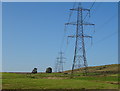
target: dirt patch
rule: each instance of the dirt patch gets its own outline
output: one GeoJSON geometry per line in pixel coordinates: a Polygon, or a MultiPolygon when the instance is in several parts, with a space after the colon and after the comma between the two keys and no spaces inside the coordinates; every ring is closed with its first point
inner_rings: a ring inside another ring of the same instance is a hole
{"type": "Polygon", "coordinates": [[[104,81],[96,81],[99,82],[112,84],[120,85],[120,82],[116,82],[104,81]]]}
{"type": "Polygon", "coordinates": [[[68,79],[68,77],[44,77],[41,79],[68,79]]]}
{"type": "Polygon", "coordinates": [[[119,82],[106,82],[112,84],[116,84],[116,85],[120,84],[119,82]]]}

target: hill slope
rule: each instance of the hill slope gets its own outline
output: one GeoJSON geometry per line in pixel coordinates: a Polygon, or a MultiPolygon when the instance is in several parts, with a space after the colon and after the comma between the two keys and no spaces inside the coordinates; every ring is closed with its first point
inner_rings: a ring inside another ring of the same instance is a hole
{"type": "MultiPolygon", "coordinates": [[[[120,64],[109,64],[111,65],[107,65],[97,66],[87,67],[88,74],[89,73],[103,73],[110,74],[114,74],[118,73],[118,66],[120,66],[120,64]]],[[[74,72],[77,73],[83,73],[85,68],[81,68],[79,69],[75,69],[74,72]]],[[[70,73],[72,71],[70,70],[66,71],[63,72],[67,73],[70,73]]]]}

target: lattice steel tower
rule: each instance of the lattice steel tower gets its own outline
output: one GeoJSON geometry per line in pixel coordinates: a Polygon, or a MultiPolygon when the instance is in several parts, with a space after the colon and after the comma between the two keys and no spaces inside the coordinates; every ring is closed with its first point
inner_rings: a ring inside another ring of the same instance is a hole
{"type": "Polygon", "coordinates": [[[59,52],[59,57],[56,58],[55,71],[56,72],[63,72],[63,64],[66,62],[62,61],[67,58],[63,57],[64,52],[63,54],[63,52],[59,52]]]}
{"type": "Polygon", "coordinates": [[[88,38],[92,38],[92,36],[86,35],[84,33],[84,26],[87,25],[95,25],[84,21],[85,17],[83,16],[86,14],[82,14],[85,12],[90,15],[90,9],[88,9],[82,8],[81,3],[79,3],[77,8],[70,9],[70,10],[78,12],[77,13],[77,21],[75,22],[69,22],[64,25],[75,25],[76,27],[76,34],[74,35],[67,36],[70,37],[75,38],[76,39],[75,44],[74,56],[71,75],[72,77],[73,73],[73,72],[75,68],[76,66],[76,68],[85,67],[84,72],[86,75],[87,73],[87,65],[88,67],[87,62],[86,56],[85,45],[84,39],[85,37],[88,38]]]}

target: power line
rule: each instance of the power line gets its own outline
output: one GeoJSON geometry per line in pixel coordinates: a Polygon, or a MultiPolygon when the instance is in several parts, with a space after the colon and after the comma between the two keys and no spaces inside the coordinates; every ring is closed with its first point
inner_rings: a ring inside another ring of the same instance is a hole
{"type": "Polygon", "coordinates": [[[96,7],[93,12],[94,12],[95,15],[96,12],[96,10],[97,12],[100,7],[102,3],[103,2],[99,3],[96,7]]]}
{"type": "Polygon", "coordinates": [[[109,19],[99,26],[97,30],[100,29],[104,28],[104,26],[105,26],[111,22],[114,18],[117,18],[115,16],[118,14],[113,14],[109,19]]]}
{"type": "MultiPolygon", "coordinates": [[[[103,41],[115,35],[117,32],[115,32],[111,34],[98,41],[99,42],[103,41]]],[[[116,18],[113,16],[106,22],[102,24],[105,25],[106,23],[109,24],[107,22],[111,21],[113,18],[112,17],[116,18]],[[111,18],[112,18],[112,19],[111,20],[111,18]]],[[[93,4],[91,7],[93,7],[95,5],[93,4]]],[[[103,28],[103,26],[100,27],[103,28]]],[[[86,18],[85,16],[84,19],[86,18]]],[[[73,37],[72,35],[71,37],[73,37]]],[[[89,13],[88,12],[88,14],[89,14],[89,13]]],[[[87,15],[86,14],[86,16],[87,16],[87,15]]],[[[97,42],[97,44],[98,44],[98,43],[97,42]]]]}
{"type": "MultiPolygon", "coordinates": [[[[96,1],[96,0],[92,3],[92,4],[90,8],[89,7],[90,11],[93,7],[96,1]]],[[[83,18],[83,22],[85,20],[89,13],[90,16],[90,12],[87,12],[86,16],[83,18]]]]}
{"type": "MultiPolygon", "coordinates": [[[[64,25],[64,32],[61,43],[60,50],[61,51],[62,51],[62,47],[65,39],[66,33],[66,25],[64,25]]],[[[70,22],[71,17],[73,13],[73,11],[70,11],[69,17],[68,18],[68,22],[70,22]]],[[[75,8],[76,4],[76,0],[73,5],[73,8],[75,8]]]]}
{"type": "MultiPolygon", "coordinates": [[[[99,29],[96,30],[103,29],[104,27],[104,26],[108,24],[115,18],[116,14],[113,14],[110,18],[98,27],[99,29]]],[[[98,43],[105,40],[110,37],[111,37],[117,33],[116,31],[111,34],[97,41],[97,44],[100,44],[98,43]]],[[[102,31],[102,33],[103,33],[103,32],[102,31]]],[[[94,43],[94,45],[95,45],[95,44],[94,43]]],[[[88,50],[88,49],[87,48],[87,50],[88,50]]]]}
{"type": "MultiPolygon", "coordinates": [[[[69,23],[73,12],[72,9],[69,15],[68,21],[69,23]]],[[[92,4],[90,8],[89,7],[90,11],[93,7],[96,1],[96,0],[92,3],[92,4]]],[[[89,13],[86,13],[88,14],[84,17],[83,22],[87,16],[89,13]]],[[[74,2],[73,7],[74,8],[76,4],[76,2],[74,2]]],[[[66,24],[64,30],[66,31],[66,24]]]]}
{"type": "MultiPolygon", "coordinates": [[[[55,72],[58,72],[63,71],[63,63],[65,63],[61,61],[64,59],[66,59],[62,57],[63,52],[62,51],[63,44],[65,39],[66,31],[66,24],[64,27],[64,31],[61,43],[60,49],[61,53],[60,51],[60,57],[55,58],[57,59],[55,65],[55,72]],[[59,62],[59,60],[60,60],[60,61],[59,62]]],[[[73,12],[71,10],[68,18],[68,23],[70,20],[73,12]]],[[[73,7],[74,8],[76,4],[76,2],[74,2],[73,7]]]]}
{"type": "MultiPolygon", "coordinates": [[[[95,46],[95,45],[100,43],[112,37],[117,34],[117,31],[114,32],[108,35],[97,41],[95,43],[93,46],[95,46]]],[[[91,47],[90,46],[87,50],[87,53],[89,51],[91,47]]]]}
{"type": "Polygon", "coordinates": [[[64,31],[61,43],[60,50],[61,52],[62,50],[63,44],[65,39],[66,31],[66,26],[64,26],[64,31]]]}
{"type": "Polygon", "coordinates": [[[117,35],[117,31],[116,31],[112,33],[99,40],[95,43],[97,44],[102,41],[104,41],[109,38],[115,35],[116,33],[117,35]]]}
{"type": "MultiPolygon", "coordinates": [[[[60,50],[62,50],[62,47],[65,39],[66,31],[66,25],[64,25],[64,33],[62,39],[60,50]]],[[[69,18],[68,16],[68,21],[69,23],[73,12],[73,11],[70,11],[69,18]]],[[[74,2],[73,7],[74,8],[76,4],[76,2],[74,2]]]]}
{"type": "MultiPolygon", "coordinates": [[[[73,12],[73,11],[70,11],[69,18],[68,17],[68,21],[69,23],[73,12]]],[[[74,8],[75,8],[76,2],[74,2],[73,7],[74,8]]]]}

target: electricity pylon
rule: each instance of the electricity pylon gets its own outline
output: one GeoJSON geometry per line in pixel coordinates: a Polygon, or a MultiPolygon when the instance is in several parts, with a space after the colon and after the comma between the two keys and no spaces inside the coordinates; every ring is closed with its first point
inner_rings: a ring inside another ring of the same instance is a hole
{"type": "Polygon", "coordinates": [[[63,57],[63,52],[59,52],[59,54],[60,56],[55,59],[57,59],[55,67],[55,71],[58,72],[63,72],[63,64],[66,62],[62,61],[67,58],[63,57]]]}
{"type": "Polygon", "coordinates": [[[75,67],[77,66],[77,68],[84,67],[84,73],[87,74],[87,65],[88,67],[86,56],[85,46],[85,42],[84,38],[92,38],[92,36],[86,35],[84,33],[84,26],[87,25],[95,25],[88,22],[85,22],[84,19],[85,19],[84,14],[85,16],[84,12],[85,12],[90,15],[90,9],[88,9],[82,8],[81,4],[80,2],[77,8],[70,9],[70,10],[78,12],[77,13],[77,21],[75,22],[69,22],[64,25],[75,25],[76,27],[76,34],[75,35],[71,35],[67,37],[75,38],[76,39],[75,44],[74,56],[72,68],[71,75],[72,78],[73,76],[73,72],[75,67]]]}
{"type": "Polygon", "coordinates": [[[57,57],[55,63],[55,72],[58,72],[60,67],[59,66],[59,57],[57,57]]]}

